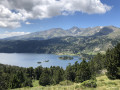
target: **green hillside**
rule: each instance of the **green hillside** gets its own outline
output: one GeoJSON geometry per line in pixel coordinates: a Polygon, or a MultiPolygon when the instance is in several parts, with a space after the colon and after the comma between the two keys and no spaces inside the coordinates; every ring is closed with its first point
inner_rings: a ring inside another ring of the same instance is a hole
{"type": "Polygon", "coordinates": [[[82,53],[89,54],[93,54],[98,52],[105,53],[105,52],[108,48],[112,48],[113,47],[119,42],[120,42],[120,38],[112,39],[113,38],[108,38],[108,36],[90,37],[91,36],[87,37],[72,37],[68,36],[70,37],[55,38],[46,40],[30,40],[14,41],[8,40],[10,41],[2,40],[0,42],[0,52],[9,53],[14,53],[12,52],[21,53],[46,53],[63,54],[67,54],[71,55],[72,53],[72,55],[77,54],[75,55],[79,54],[78,55],[82,53]]]}
{"type": "Polygon", "coordinates": [[[106,75],[102,75],[100,76],[99,76],[95,79],[97,79],[97,88],[86,88],[81,85],[81,83],[72,83],[72,85],[65,85],[68,83],[64,83],[64,85],[58,84],[59,85],[50,86],[42,87],[44,86],[39,86],[38,81],[33,81],[33,87],[31,88],[27,87],[29,88],[25,87],[27,88],[12,89],[10,90],[120,90],[120,80],[112,80],[108,79],[106,75]]]}

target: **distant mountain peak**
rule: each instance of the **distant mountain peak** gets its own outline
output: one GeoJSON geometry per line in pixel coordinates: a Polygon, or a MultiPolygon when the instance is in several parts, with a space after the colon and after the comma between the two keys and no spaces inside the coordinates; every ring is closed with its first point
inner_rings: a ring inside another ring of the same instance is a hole
{"type": "Polygon", "coordinates": [[[69,28],[72,29],[80,29],[76,26],[71,27],[73,28],[69,28]]]}
{"type": "Polygon", "coordinates": [[[71,28],[67,31],[71,33],[71,34],[75,34],[72,36],[77,35],[81,32],[80,28],[79,28],[75,26],[71,28]]]}
{"type": "Polygon", "coordinates": [[[100,26],[100,29],[104,28],[102,27],[104,26],[100,26]]]}

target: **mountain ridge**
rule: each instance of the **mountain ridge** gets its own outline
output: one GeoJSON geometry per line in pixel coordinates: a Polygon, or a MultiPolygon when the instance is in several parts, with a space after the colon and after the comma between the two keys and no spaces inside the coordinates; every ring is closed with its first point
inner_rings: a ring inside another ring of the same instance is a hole
{"type": "MultiPolygon", "coordinates": [[[[99,32],[103,29],[106,29],[108,31],[109,30],[113,31],[117,28],[118,29],[120,29],[114,26],[100,26],[92,27],[84,28],[80,28],[73,26],[75,27],[73,27],[69,29],[65,30],[61,28],[54,28],[47,30],[43,31],[35,32],[25,35],[17,36],[6,38],[3,39],[6,40],[44,40],[58,37],[73,36],[95,36],[95,34],[99,36],[98,34],[103,33],[103,36],[105,32],[99,32]]],[[[108,32],[108,34],[112,33],[113,32],[108,32]]]]}
{"type": "Polygon", "coordinates": [[[112,48],[120,42],[120,28],[119,28],[112,26],[107,26],[103,27],[99,26],[100,27],[86,28],[87,29],[74,27],[70,29],[65,31],[66,30],[59,28],[53,29],[47,30],[49,31],[36,32],[32,34],[32,38],[30,33],[29,35],[27,35],[31,37],[26,37],[20,36],[20,40],[19,37],[14,37],[6,39],[4,39],[0,40],[0,52],[5,53],[43,53],[64,54],[73,54],[78,55],[83,53],[86,54],[95,54],[99,52],[104,53],[108,48],[112,48]],[[67,32],[69,33],[66,33],[67,32]]]}

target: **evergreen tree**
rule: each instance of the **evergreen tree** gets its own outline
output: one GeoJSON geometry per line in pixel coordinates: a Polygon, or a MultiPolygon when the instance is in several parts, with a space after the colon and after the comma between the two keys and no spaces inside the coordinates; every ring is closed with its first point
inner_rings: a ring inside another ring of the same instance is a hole
{"type": "Polygon", "coordinates": [[[4,90],[7,89],[5,80],[3,76],[3,72],[1,70],[0,72],[0,90],[4,90]]]}
{"type": "Polygon", "coordinates": [[[27,76],[26,78],[22,71],[18,71],[17,73],[12,76],[14,77],[11,77],[10,85],[10,89],[11,87],[12,89],[15,88],[19,88],[28,86],[32,87],[32,80],[27,78],[27,76]]]}
{"type": "Polygon", "coordinates": [[[43,86],[50,85],[50,77],[48,73],[44,72],[43,72],[40,77],[39,82],[39,84],[43,86]]]}
{"type": "Polygon", "coordinates": [[[29,78],[25,77],[25,80],[23,84],[23,87],[30,86],[28,87],[33,87],[31,78],[29,78]]]}
{"type": "Polygon", "coordinates": [[[41,75],[43,70],[41,69],[44,69],[40,66],[36,68],[35,68],[34,72],[35,76],[35,79],[39,80],[40,76],[41,75]]]}
{"type": "Polygon", "coordinates": [[[114,48],[112,49],[107,51],[106,53],[106,57],[107,65],[106,63],[107,70],[107,74],[108,78],[113,79],[120,79],[120,44],[119,44],[114,48]]]}
{"type": "Polygon", "coordinates": [[[11,78],[10,84],[10,88],[14,89],[15,88],[20,88],[21,87],[20,83],[21,84],[18,79],[17,75],[16,74],[12,76],[14,77],[11,78]]]}
{"type": "Polygon", "coordinates": [[[27,77],[34,78],[34,71],[33,67],[29,67],[31,68],[27,68],[26,73],[27,73],[27,77]]]}
{"type": "Polygon", "coordinates": [[[65,74],[67,80],[74,81],[75,79],[76,74],[75,69],[77,68],[72,68],[74,67],[70,65],[68,66],[67,66],[65,74]]]}
{"type": "Polygon", "coordinates": [[[83,60],[80,64],[79,68],[76,73],[76,76],[75,81],[78,82],[82,82],[90,79],[91,78],[91,74],[88,64],[84,58],[83,60]]]}

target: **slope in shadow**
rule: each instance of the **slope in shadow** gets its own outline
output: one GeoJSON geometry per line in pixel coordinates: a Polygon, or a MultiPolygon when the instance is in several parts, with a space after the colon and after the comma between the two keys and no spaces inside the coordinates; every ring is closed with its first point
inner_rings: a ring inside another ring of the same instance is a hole
{"type": "Polygon", "coordinates": [[[100,30],[100,31],[93,35],[94,36],[100,36],[107,35],[113,32],[113,29],[112,29],[108,27],[105,27],[100,30]]]}

